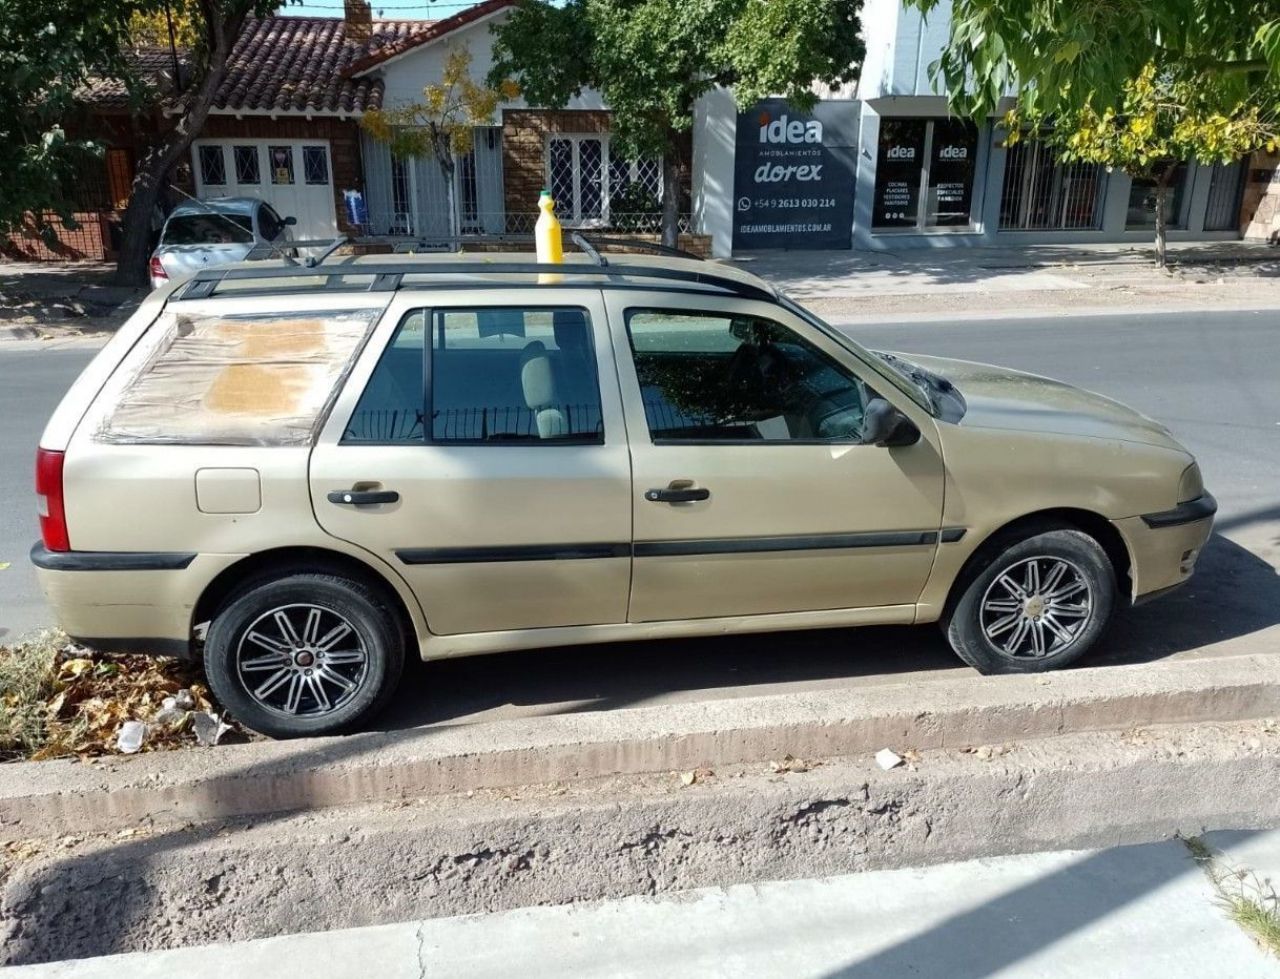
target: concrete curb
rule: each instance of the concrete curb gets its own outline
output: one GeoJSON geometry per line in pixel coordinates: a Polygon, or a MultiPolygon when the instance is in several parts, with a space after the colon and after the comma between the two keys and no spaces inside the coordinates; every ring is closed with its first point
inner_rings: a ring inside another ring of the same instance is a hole
{"type": "Polygon", "coordinates": [[[883,685],[860,691],[829,691],[530,718],[470,726],[441,726],[304,741],[258,743],[117,758],[98,764],[59,761],[0,767],[0,841],[63,833],[97,833],[136,827],[169,825],[589,778],[768,762],[789,754],[806,759],[855,756],[887,747],[922,750],[1018,741],[1071,733],[1201,721],[1225,722],[1280,715],[1280,657],[1251,656],[1074,670],[1049,676],[963,677],[916,685],[883,685]]]}
{"type": "Polygon", "coordinates": [[[260,820],[61,843],[16,867],[0,889],[0,964],[9,965],[427,918],[756,881],[809,877],[1043,850],[1080,849],[1157,840],[1219,828],[1255,829],[1280,823],[1278,736],[1256,720],[1250,724],[1160,728],[1135,738],[1111,733],[1073,734],[1020,745],[1003,755],[923,751],[916,767],[879,771],[869,759],[835,762],[807,772],[779,775],[764,769],[724,770],[685,789],[672,775],[595,780],[565,788],[436,797],[400,806],[362,806],[260,820]]]}

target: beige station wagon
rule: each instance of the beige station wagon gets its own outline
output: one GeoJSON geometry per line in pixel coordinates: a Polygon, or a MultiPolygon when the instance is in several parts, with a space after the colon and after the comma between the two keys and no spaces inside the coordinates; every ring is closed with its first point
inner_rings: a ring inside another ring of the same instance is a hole
{"type": "Polygon", "coordinates": [[[277,737],[329,732],[366,722],[393,694],[407,651],[431,659],[571,643],[937,621],[963,661],[985,673],[1046,671],[1076,660],[1096,642],[1115,607],[1155,596],[1186,581],[1210,532],[1216,506],[1191,455],[1159,424],[1111,400],[1044,378],[985,365],[869,352],[745,271],[673,255],[602,255],[586,249],[551,267],[520,254],[393,256],[240,265],[205,271],[152,295],[75,382],[43,433],[36,467],[43,539],[31,553],[46,595],[68,633],[93,648],[202,655],[213,692],[242,723],[277,737]]]}

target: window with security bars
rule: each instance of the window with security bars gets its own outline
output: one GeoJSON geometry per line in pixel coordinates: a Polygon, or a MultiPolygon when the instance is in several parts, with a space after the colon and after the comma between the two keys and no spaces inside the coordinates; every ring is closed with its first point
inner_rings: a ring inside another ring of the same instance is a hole
{"type": "Polygon", "coordinates": [[[224,151],[222,145],[203,145],[198,148],[198,156],[202,183],[205,187],[226,185],[227,180],[224,151]]]}
{"type": "Polygon", "coordinates": [[[655,205],[662,199],[662,165],[660,159],[647,158],[631,160],[611,152],[608,134],[553,135],[547,142],[546,165],[547,186],[556,202],[557,213],[563,223],[572,226],[600,226],[609,224],[619,216],[614,203],[623,192],[633,187],[642,189],[655,205]]]}
{"type": "Polygon", "coordinates": [[[303,167],[305,183],[309,185],[327,185],[329,181],[327,148],[323,146],[303,146],[303,167]]]}
{"type": "Polygon", "coordinates": [[[414,233],[412,206],[412,193],[409,160],[392,155],[391,159],[392,219],[390,233],[394,235],[410,235],[414,233]]]}
{"type": "Polygon", "coordinates": [[[260,183],[260,172],[259,149],[256,145],[238,145],[233,148],[233,152],[236,174],[236,183],[243,185],[255,185],[260,183]]]}
{"type": "Polygon", "coordinates": [[[1052,148],[1033,137],[1025,137],[1008,149],[1000,206],[1000,230],[1091,230],[1100,228],[1106,184],[1106,173],[1102,165],[1060,162],[1052,148]]]}

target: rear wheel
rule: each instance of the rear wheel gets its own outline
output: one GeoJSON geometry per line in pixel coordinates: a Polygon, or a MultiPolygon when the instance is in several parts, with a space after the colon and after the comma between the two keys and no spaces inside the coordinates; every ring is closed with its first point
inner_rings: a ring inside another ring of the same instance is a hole
{"type": "Polygon", "coordinates": [[[294,574],[248,586],[219,612],[210,626],[204,650],[205,671],[214,694],[236,719],[255,731],[279,738],[339,732],[365,722],[385,706],[398,684],[403,666],[403,640],[393,613],[379,593],[360,582],[340,577],[314,574],[294,574]]]}
{"type": "Polygon", "coordinates": [[[1076,529],[1056,528],[992,545],[987,558],[970,577],[944,623],[948,640],[962,660],[985,674],[1042,672],[1062,667],[1084,655],[1102,634],[1112,611],[1117,590],[1115,572],[1103,548],[1090,536],[1076,529]]]}

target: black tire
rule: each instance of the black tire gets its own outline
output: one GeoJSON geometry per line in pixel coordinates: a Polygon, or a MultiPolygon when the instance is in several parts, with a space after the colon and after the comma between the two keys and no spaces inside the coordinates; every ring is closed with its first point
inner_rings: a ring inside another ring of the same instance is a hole
{"type": "Polygon", "coordinates": [[[212,692],[234,718],[252,730],[277,738],[338,733],[365,723],[384,708],[395,691],[403,670],[405,643],[395,613],[382,593],[358,581],[326,574],[286,573],[277,578],[255,581],[231,598],[212,620],[204,647],[204,666],[212,692]],[[246,677],[256,678],[263,677],[254,694],[246,677]],[[286,632],[277,615],[282,611],[293,632],[286,632]]]}
{"type": "Polygon", "coordinates": [[[972,565],[942,623],[951,647],[964,662],[984,674],[1039,673],[1060,668],[1084,656],[1104,632],[1115,604],[1117,589],[1116,573],[1102,546],[1091,536],[1071,527],[1044,527],[1020,536],[999,539],[984,547],[972,565]],[[1026,588],[1033,564],[1041,587],[1060,565],[1066,565],[1055,587],[1044,588],[1037,605],[1026,588]],[[1079,579],[1087,589],[1060,599],[1047,596],[1064,594],[1079,579]],[[1018,599],[1008,582],[1021,587],[1025,595],[1018,599]],[[1088,606],[1088,615],[1081,615],[1078,608],[1088,606]],[[1026,630],[1021,640],[1014,634],[1026,630]]]}

